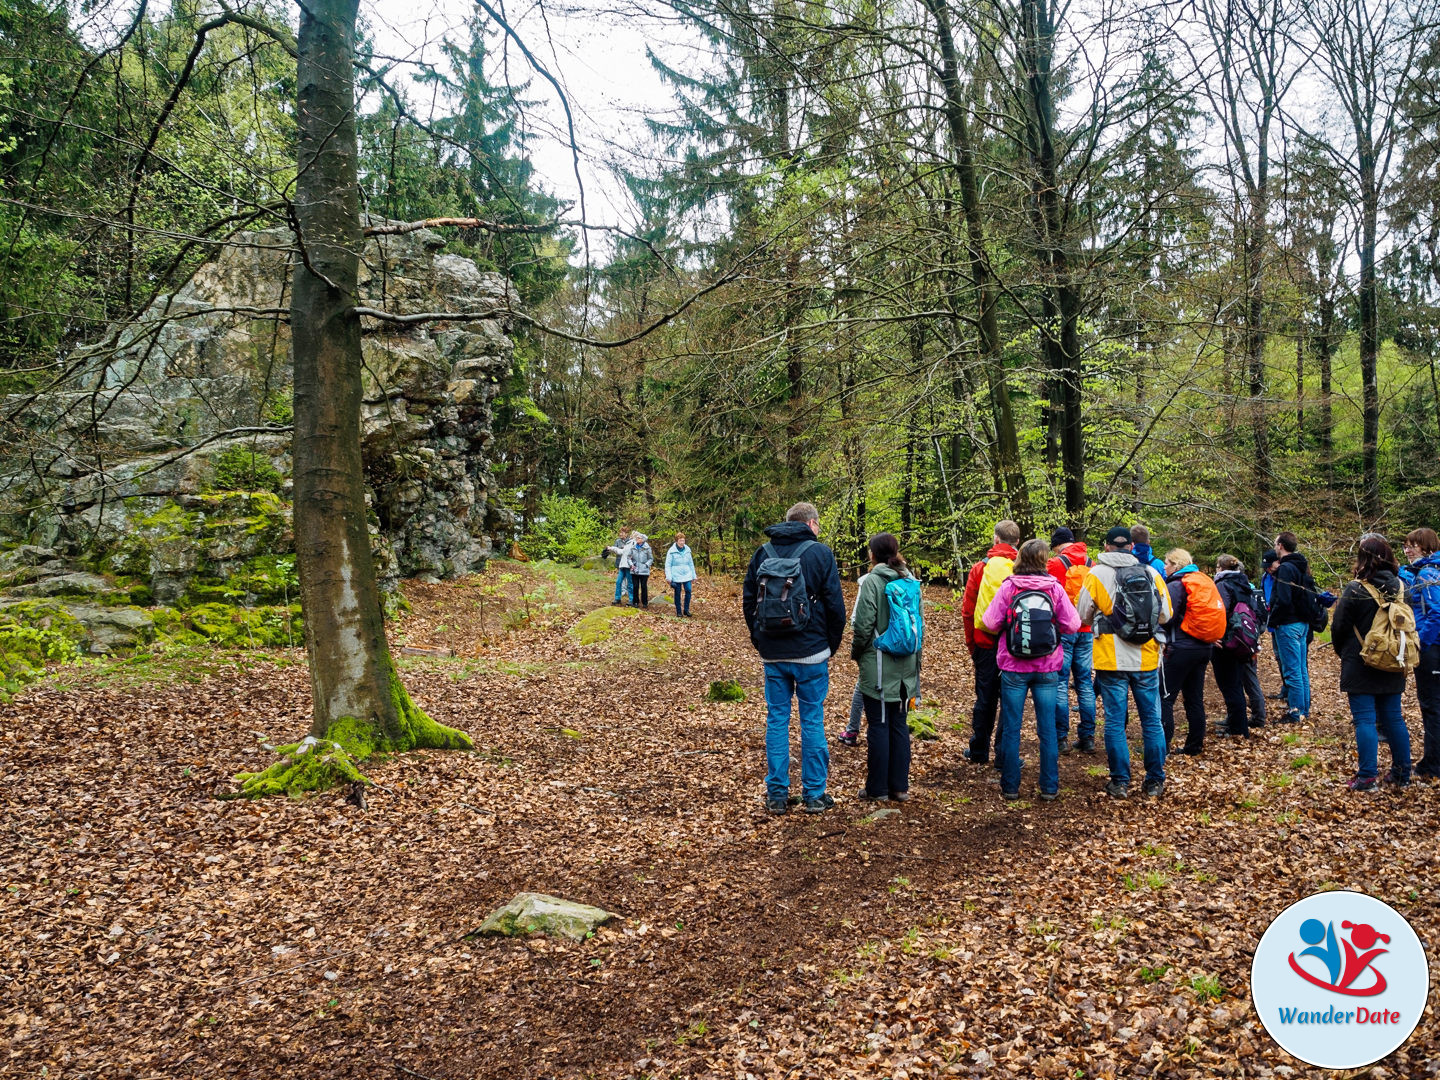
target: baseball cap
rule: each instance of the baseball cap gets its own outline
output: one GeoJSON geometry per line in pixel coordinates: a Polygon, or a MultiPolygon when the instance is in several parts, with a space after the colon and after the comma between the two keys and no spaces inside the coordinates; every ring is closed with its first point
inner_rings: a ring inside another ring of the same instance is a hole
{"type": "Polygon", "coordinates": [[[1108,531],[1105,538],[1107,544],[1123,544],[1127,545],[1132,543],[1130,531],[1125,526],[1115,526],[1108,531]]]}

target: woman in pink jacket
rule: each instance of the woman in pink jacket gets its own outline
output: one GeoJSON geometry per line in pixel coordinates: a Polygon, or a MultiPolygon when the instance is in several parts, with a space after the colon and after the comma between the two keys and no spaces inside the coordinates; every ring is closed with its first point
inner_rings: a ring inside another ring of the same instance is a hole
{"type": "Polygon", "coordinates": [[[1020,769],[1019,746],[1026,692],[1033,696],[1040,747],[1040,800],[1051,801],[1058,797],[1058,743],[1055,722],[1057,673],[1064,663],[1060,635],[1079,631],[1081,621],[1062,584],[1048,573],[1049,544],[1033,538],[1021,545],[1012,575],[1004,580],[983,616],[984,627],[999,638],[997,658],[1001,674],[1001,717],[997,752],[1003,798],[1012,801],[1019,798],[1020,769]]]}

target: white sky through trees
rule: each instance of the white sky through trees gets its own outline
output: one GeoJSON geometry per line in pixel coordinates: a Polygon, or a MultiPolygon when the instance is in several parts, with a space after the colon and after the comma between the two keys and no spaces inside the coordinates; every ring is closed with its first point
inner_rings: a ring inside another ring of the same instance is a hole
{"type": "MultiPolygon", "coordinates": [[[[637,150],[653,159],[655,148],[644,127],[645,117],[662,115],[674,110],[674,98],[653,69],[646,54],[647,44],[662,50],[661,35],[671,40],[681,35],[673,19],[649,18],[636,11],[581,11],[573,7],[531,4],[501,7],[529,49],[566,90],[574,117],[588,221],[603,225],[633,225],[633,211],[624,188],[613,172],[617,165],[637,169],[637,150]]],[[[522,52],[497,31],[488,39],[494,65],[490,74],[492,85],[528,85],[521,98],[536,103],[524,109],[524,128],[532,135],[527,149],[543,187],[573,205],[567,217],[579,218],[579,189],[563,109],[553,88],[531,69],[522,52]]],[[[466,20],[479,9],[463,0],[374,0],[361,10],[381,54],[416,62],[440,60],[438,45],[446,36],[463,45],[469,38],[466,20]]],[[[405,89],[423,116],[425,88],[412,84],[405,89]]],[[[604,246],[599,237],[592,237],[592,245],[604,246]]]]}

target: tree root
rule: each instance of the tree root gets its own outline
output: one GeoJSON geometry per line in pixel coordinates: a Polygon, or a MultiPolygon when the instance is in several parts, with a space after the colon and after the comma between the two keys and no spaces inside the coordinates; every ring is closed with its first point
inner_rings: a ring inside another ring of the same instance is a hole
{"type": "Polygon", "coordinates": [[[261,773],[238,773],[234,779],[242,787],[235,797],[259,798],[279,794],[297,796],[346,784],[370,785],[370,780],[359,770],[359,764],[378,753],[392,753],[420,749],[474,750],[474,744],[469,735],[436,722],[414,703],[397,676],[391,673],[390,689],[398,720],[390,731],[377,718],[365,720],[354,717],[341,717],[332,722],[322,739],[310,736],[298,744],[279,748],[280,759],[261,773]]]}

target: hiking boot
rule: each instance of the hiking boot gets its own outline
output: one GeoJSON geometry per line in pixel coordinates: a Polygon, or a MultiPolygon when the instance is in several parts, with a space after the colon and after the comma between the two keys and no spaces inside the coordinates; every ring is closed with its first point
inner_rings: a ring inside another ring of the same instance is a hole
{"type": "Polygon", "coordinates": [[[1143,785],[1142,789],[1144,796],[1151,798],[1158,799],[1163,796],[1165,783],[1163,780],[1146,780],[1143,785]]]}
{"type": "Polygon", "coordinates": [[[1355,792],[1365,792],[1373,790],[1377,787],[1379,782],[1377,778],[1362,778],[1357,775],[1347,782],[1346,786],[1348,790],[1355,792]]]}
{"type": "Polygon", "coordinates": [[[972,750],[969,746],[962,750],[962,755],[964,759],[972,764],[979,765],[983,765],[988,764],[988,757],[984,758],[977,758],[972,755],[972,750]]]}
{"type": "Polygon", "coordinates": [[[835,807],[835,799],[826,793],[813,798],[805,799],[803,808],[805,813],[816,814],[823,813],[835,807]]]}
{"type": "Polygon", "coordinates": [[[902,803],[907,802],[911,799],[911,792],[907,790],[905,791],[890,791],[889,798],[893,801],[902,803]]]}
{"type": "Polygon", "coordinates": [[[1039,793],[1039,800],[1046,802],[1052,802],[1058,800],[1058,792],[1045,792],[1043,791],[1039,793]]]}
{"type": "Polygon", "coordinates": [[[1062,755],[1068,754],[1071,750],[1071,745],[1067,737],[1058,740],[1058,753],[1062,755]]]}
{"type": "Polygon", "coordinates": [[[1095,749],[1094,739],[1081,737],[1075,745],[1075,749],[1079,752],[1084,753],[1093,753],[1095,749]]]}
{"type": "Polygon", "coordinates": [[[1129,792],[1128,784],[1113,780],[1111,780],[1106,786],[1104,790],[1106,794],[1115,799],[1127,799],[1129,792]]]}
{"type": "Polygon", "coordinates": [[[862,801],[871,802],[878,802],[887,800],[888,795],[880,795],[870,794],[866,788],[862,788],[857,794],[857,798],[862,801]]]}
{"type": "Polygon", "coordinates": [[[769,813],[777,815],[782,815],[788,812],[789,806],[788,800],[784,796],[777,797],[773,796],[766,799],[765,808],[769,813]]]}
{"type": "Polygon", "coordinates": [[[856,747],[858,744],[858,732],[844,731],[838,738],[838,742],[847,747],[856,747]]]}
{"type": "Polygon", "coordinates": [[[1382,781],[1386,786],[1397,787],[1405,787],[1410,785],[1411,781],[1409,775],[1401,779],[1392,767],[1384,777],[1382,781]]]}
{"type": "Polygon", "coordinates": [[[1249,728],[1262,728],[1266,726],[1266,719],[1252,719],[1249,723],[1249,728]]]}
{"type": "Polygon", "coordinates": [[[1020,792],[1008,792],[1002,791],[1002,797],[1006,802],[1017,801],[1020,799],[1020,792]]]}
{"type": "Polygon", "coordinates": [[[1289,724],[1300,723],[1305,719],[1304,715],[1291,709],[1278,718],[1278,723],[1289,724]]]}
{"type": "Polygon", "coordinates": [[[1286,700],[1286,695],[1283,691],[1265,695],[1268,700],[1282,701],[1286,700]]]}

